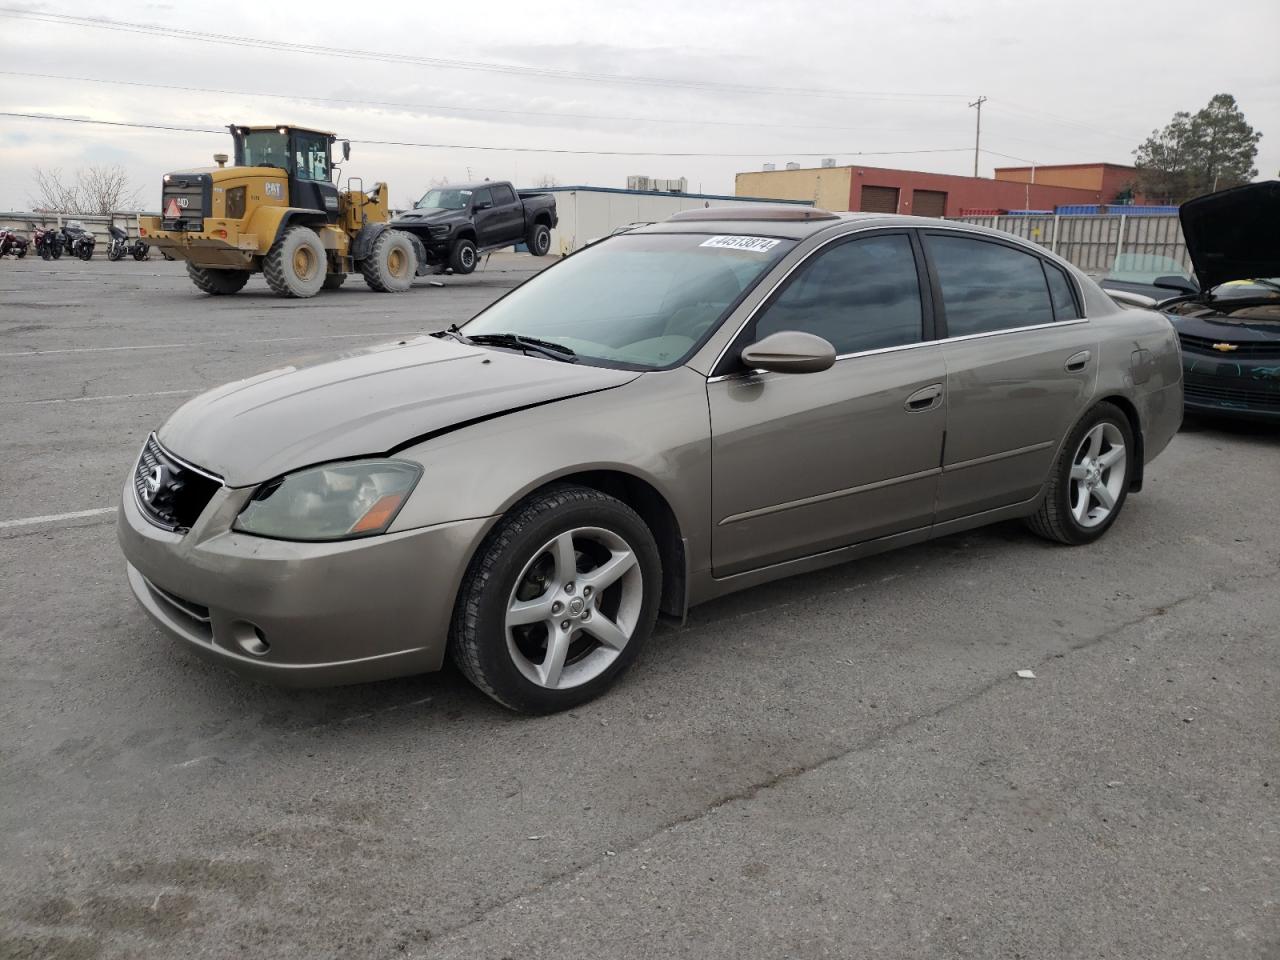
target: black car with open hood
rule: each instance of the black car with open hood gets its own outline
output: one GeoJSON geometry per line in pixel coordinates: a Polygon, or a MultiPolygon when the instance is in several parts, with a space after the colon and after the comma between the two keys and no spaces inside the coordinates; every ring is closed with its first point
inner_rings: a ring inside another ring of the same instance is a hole
{"type": "Polygon", "coordinates": [[[1165,301],[1159,305],[1177,328],[1183,351],[1185,407],[1190,411],[1280,421],[1280,180],[1241,186],[1190,200],[1180,208],[1180,218],[1188,251],[1201,291],[1165,301]]]}

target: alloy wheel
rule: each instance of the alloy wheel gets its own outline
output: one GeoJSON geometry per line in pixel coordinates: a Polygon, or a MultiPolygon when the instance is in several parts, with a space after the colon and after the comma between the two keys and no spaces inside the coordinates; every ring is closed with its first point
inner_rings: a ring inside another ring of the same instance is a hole
{"type": "Polygon", "coordinates": [[[1104,420],[1088,431],[1082,439],[1073,458],[1070,474],[1071,488],[1071,513],[1076,522],[1083,528],[1097,527],[1110,517],[1120,497],[1127,475],[1127,452],[1124,437],[1117,425],[1104,420]]]}
{"type": "Polygon", "coordinates": [[[643,608],[644,578],[634,549],[617,533],[598,527],[578,527],[560,534],[541,547],[523,568],[508,601],[505,624],[508,651],[516,667],[532,683],[548,689],[566,689],[587,683],[604,673],[618,657],[635,632],[643,608]]]}

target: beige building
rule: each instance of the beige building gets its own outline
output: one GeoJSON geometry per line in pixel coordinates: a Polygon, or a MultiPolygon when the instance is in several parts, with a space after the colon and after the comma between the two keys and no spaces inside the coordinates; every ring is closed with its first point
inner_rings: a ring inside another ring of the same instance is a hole
{"type": "Polygon", "coordinates": [[[850,209],[852,167],[836,167],[759,171],[737,173],[735,180],[735,193],[741,197],[761,197],[810,202],[819,208],[834,211],[846,211],[850,209]]]}

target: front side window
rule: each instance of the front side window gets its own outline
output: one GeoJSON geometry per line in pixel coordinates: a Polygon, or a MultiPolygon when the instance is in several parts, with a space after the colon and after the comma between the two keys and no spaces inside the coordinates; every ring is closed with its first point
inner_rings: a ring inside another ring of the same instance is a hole
{"type": "Polygon", "coordinates": [[[815,334],[831,342],[839,355],[921,342],[923,335],[923,310],[916,264],[909,237],[900,234],[865,238],[843,243],[820,253],[806,263],[755,323],[754,340],[787,329],[815,334]]]}
{"type": "Polygon", "coordinates": [[[472,199],[474,208],[479,208],[484,205],[491,204],[491,194],[489,189],[486,188],[475,191],[472,199]]]}
{"type": "Polygon", "coordinates": [[[508,333],[545,340],[571,348],[582,362],[639,369],[667,368],[685,360],[753,286],[794,246],[794,241],[772,238],[678,234],[629,233],[612,237],[586,248],[536,276],[476,316],[461,329],[466,336],[508,333]]]}
{"type": "Polygon", "coordinates": [[[1047,283],[1040,258],[998,243],[961,236],[944,236],[932,234],[927,236],[927,247],[940,283],[947,333],[951,337],[978,334],[1053,322],[1054,316],[1047,283]]]}
{"type": "Polygon", "coordinates": [[[295,134],[296,147],[295,154],[295,176],[299,179],[328,182],[330,177],[328,162],[328,145],[326,139],[309,135],[295,134]]]}

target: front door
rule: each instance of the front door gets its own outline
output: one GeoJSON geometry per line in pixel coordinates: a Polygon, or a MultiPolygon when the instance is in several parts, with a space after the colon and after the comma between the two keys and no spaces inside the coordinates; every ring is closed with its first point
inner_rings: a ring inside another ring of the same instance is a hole
{"type": "Polygon", "coordinates": [[[730,353],[779,330],[798,330],[819,335],[834,344],[839,358],[830,370],[806,374],[761,373],[740,369],[708,381],[712,437],[713,573],[723,576],[899,532],[926,527],[932,522],[946,418],[945,369],[941,345],[932,341],[928,290],[919,283],[920,248],[908,231],[853,236],[821,249],[794,271],[733,344],[730,353]]]}
{"type": "Polygon", "coordinates": [[[1062,437],[1083,411],[1096,379],[1098,342],[1079,308],[1076,293],[1064,270],[1036,254],[996,240],[939,231],[925,235],[925,245],[942,293],[939,316],[948,338],[943,341],[949,401],[947,444],[936,519],[940,523],[963,516],[1018,503],[1034,497],[1046,479],[1062,437]]]}
{"type": "Polygon", "coordinates": [[[501,215],[493,206],[492,191],[488,188],[474,190],[471,201],[473,222],[476,230],[477,238],[477,245],[482,248],[491,244],[497,233],[501,215]]]}

